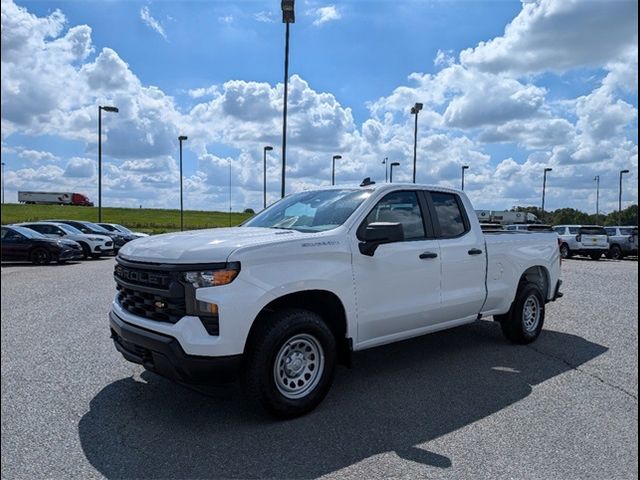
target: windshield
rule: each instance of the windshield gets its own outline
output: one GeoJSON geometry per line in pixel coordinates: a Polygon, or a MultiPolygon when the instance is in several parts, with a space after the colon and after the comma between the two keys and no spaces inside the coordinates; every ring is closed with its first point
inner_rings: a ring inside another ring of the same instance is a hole
{"type": "Polygon", "coordinates": [[[349,189],[302,192],[286,197],[249,220],[242,226],[253,227],[291,229],[303,232],[319,232],[333,229],[343,224],[361,203],[372,194],[372,190],[349,189]]]}
{"type": "Polygon", "coordinates": [[[82,232],[78,229],[70,225],[64,224],[57,224],[55,225],[66,233],[69,234],[79,235],[78,234],[82,235],[82,232]]]}
{"type": "Polygon", "coordinates": [[[113,226],[116,230],[121,232],[123,233],[132,234],[133,232],[127,228],[119,224],[114,224],[113,226]]]}
{"type": "Polygon", "coordinates": [[[12,229],[26,237],[32,239],[41,239],[46,238],[45,236],[38,232],[29,228],[17,226],[13,226],[12,229]]]}
{"type": "Polygon", "coordinates": [[[109,233],[109,231],[102,227],[94,223],[90,222],[83,222],[84,225],[95,232],[104,233],[109,233]]]}
{"type": "Polygon", "coordinates": [[[114,231],[116,232],[119,230],[114,225],[106,224],[97,224],[100,226],[109,231],[114,232],[114,231]]]}

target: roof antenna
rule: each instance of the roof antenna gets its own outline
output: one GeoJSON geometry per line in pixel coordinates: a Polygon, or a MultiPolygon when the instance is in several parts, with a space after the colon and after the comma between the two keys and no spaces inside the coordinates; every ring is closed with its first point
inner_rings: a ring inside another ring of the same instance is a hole
{"type": "Polygon", "coordinates": [[[362,182],[359,187],[363,187],[375,184],[376,182],[371,180],[370,177],[366,177],[362,182]]]}

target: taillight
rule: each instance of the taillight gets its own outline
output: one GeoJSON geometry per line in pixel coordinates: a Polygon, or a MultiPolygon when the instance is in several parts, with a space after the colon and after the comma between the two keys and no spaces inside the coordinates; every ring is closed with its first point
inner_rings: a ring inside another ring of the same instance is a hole
{"type": "Polygon", "coordinates": [[[581,234],[578,234],[576,237],[576,241],[579,242],[581,242],[582,238],[581,234]]]}

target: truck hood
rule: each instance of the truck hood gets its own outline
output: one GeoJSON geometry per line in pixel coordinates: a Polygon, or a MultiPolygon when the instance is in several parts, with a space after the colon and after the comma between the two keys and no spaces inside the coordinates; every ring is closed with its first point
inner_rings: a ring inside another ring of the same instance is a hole
{"type": "Polygon", "coordinates": [[[119,255],[128,260],[157,263],[196,264],[224,262],[234,250],[243,247],[274,243],[295,238],[303,238],[313,235],[292,230],[283,230],[266,228],[244,227],[234,227],[232,228],[219,228],[158,235],[140,238],[123,246],[120,250],[119,255]]]}

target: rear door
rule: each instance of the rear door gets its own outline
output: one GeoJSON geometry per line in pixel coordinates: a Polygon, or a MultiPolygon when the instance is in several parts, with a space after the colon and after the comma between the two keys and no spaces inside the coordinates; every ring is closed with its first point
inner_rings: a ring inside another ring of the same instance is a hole
{"type": "Polygon", "coordinates": [[[441,264],[439,243],[433,236],[432,228],[427,218],[427,209],[417,190],[391,192],[380,199],[359,226],[359,231],[374,222],[387,222],[400,223],[403,227],[405,241],[379,245],[373,256],[362,255],[357,247],[358,239],[354,237],[353,258],[353,267],[358,313],[358,342],[361,348],[393,340],[403,336],[410,336],[410,332],[438,322],[440,311],[440,276],[441,264]]]}
{"type": "Polygon", "coordinates": [[[475,316],[479,313],[486,298],[486,254],[484,236],[480,230],[476,232],[472,228],[462,200],[458,194],[448,192],[429,191],[425,192],[434,223],[435,234],[440,246],[442,271],[441,282],[441,295],[442,321],[451,321],[475,316]]]}

